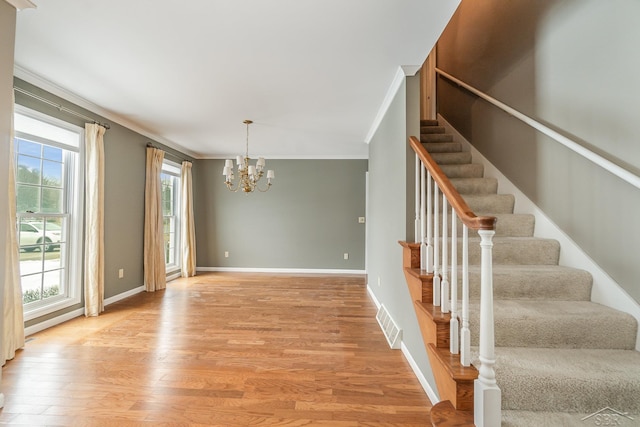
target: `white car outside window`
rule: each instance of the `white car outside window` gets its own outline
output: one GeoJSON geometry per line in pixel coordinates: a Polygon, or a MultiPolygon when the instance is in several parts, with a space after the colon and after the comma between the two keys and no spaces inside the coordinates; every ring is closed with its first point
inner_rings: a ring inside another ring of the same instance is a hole
{"type": "Polygon", "coordinates": [[[20,244],[21,248],[28,252],[34,251],[39,248],[42,250],[42,244],[44,244],[45,251],[50,252],[60,247],[61,235],[61,227],[54,223],[50,222],[46,223],[46,232],[45,229],[45,224],[42,222],[22,222],[20,225],[20,244]]]}

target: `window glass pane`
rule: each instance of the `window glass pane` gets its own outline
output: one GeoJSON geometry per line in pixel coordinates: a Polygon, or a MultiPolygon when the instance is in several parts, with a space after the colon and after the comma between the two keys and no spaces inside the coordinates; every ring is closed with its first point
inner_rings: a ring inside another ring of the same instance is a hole
{"type": "Polygon", "coordinates": [[[41,159],[28,156],[20,155],[18,156],[17,171],[17,182],[22,183],[40,184],[40,178],[41,174],[40,170],[41,166],[41,159]]]}
{"type": "Polygon", "coordinates": [[[63,150],[59,148],[46,145],[43,148],[43,158],[59,162],[62,162],[63,150]]]}
{"type": "Polygon", "coordinates": [[[43,176],[42,185],[61,188],[63,185],[63,167],[62,163],[45,160],[43,160],[42,164],[43,176]]]}
{"type": "Polygon", "coordinates": [[[63,213],[62,207],[63,197],[63,189],[47,188],[42,188],[42,197],[41,212],[46,213],[63,213]]]}
{"type": "MultiPolygon", "coordinates": [[[[21,282],[23,295],[23,304],[26,304],[40,301],[42,293],[41,291],[42,285],[42,276],[43,275],[40,273],[24,276],[23,274],[21,282]]],[[[21,269],[23,264],[21,261],[21,269]]]]}
{"type": "Polygon", "coordinates": [[[40,212],[40,187],[29,185],[18,184],[16,192],[17,204],[17,211],[20,212],[40,212]]]}
{"type": "Polygon", "coordinates": [[[50,298],[57,296],[61,294],[62,270],[55,270],[43,273],[43,284],[42,299],[50,298]]]}
{"type": "Polygon", "coordinates": [[[17,145],[18,149],[17,150],[20,154],[24,154],[36,157],[40,157],[41,155],[42,146],[41,144],[28,141],[21,139],[17,139],[18,144],[17,145]]]}

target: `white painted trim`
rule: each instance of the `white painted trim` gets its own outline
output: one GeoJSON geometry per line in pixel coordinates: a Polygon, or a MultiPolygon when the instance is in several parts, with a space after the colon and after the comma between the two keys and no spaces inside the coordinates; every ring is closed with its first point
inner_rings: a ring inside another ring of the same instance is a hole
{"type": "Polygon", "coordinates": [[[142,128],[124,117],[109,111],[80,96],[75,94],[36,74],[15,64],[14,69],[14,75],[23,80],[53,94],[85,109],[108,120],[119,124],[131,130],[162,144],[179,151],[194,158],[199,158],[198,154],[176,143],[142,128]]]}
{"type": "MultiPolygon", "coordinates": [[[[433,404],[438,403],[440,400],[435,392],[420,369],[419,365],[417,363],[406,346],[403,341],[401,344],[401,350],[411,367],[413,371],[428,397],[433,404]]],[[[377,309],[380,309],[381,304],[376,297],[371,287],[367,285],[367,291],[370,297],[376,306],[377,309]]]]}
{"type": "Polygon", "coordinates": [[[47,320],[25,328],[25,336],[28,337],[28,336],[62,323],[80,316],[84,316],[84,308],[80,308],[56,317],[47,320]]]}
{"type": "Polygon", "coordinates": [[[129,297],[143,292],[144,290],[144,286],[140,286],[124,292],[106,299],[105,298],[104,305],[106,306],[122,300],[129,297]]]}
{"type": "Polygon", "coordinates": [[[399,66],[388,90],[375,118],[365,139],[365,143],[369,144],[383,120],[391,104],[402,84],[407,76],[413,76],[420,70],[421,66],[399,66]]]}
{"type": "MultiPolygon", "coordinates": [[[[84,308],[80,308],[72,311],[25,328],[25,336],[28,336],[70,320],[84,315],[84,308]]],[[[104,305],[107,306],[116,302],[144,291],[144,286],[140,286],[130,290],[106,299],[105,298],[104,305]]]]}
{"type": "MultiPolygon", "coordinates": [[[[486,177],[495,177],[498,181],[498,188],[501,193],[510,193],[514,195],[516,202],[514,212],[534,214],[535,220],[535,236],[554,239],[558,240],[561,246],[560,264],[571,267],[585,270],[591,273],[593,280],[591,297],[592,301],[632,315],[640,323],[640,305],[612,278],[539,208],[442,117],[438,115],[439,122],[446,128],[446,132],[452,134],[455,141],[462,143],[465,151],[471,151],[474,163],[483,163],[486,177]]],[[[640,328],[638,328],[636,344],[636,350],[640,351],[640,328]]]]}
{"type": "Polygon", "coordinates": [[[197,267],[195,271],[204,272],[236,272],[259,273],[276,273],[299,274],[337,274],[352,275],[350,274],[362,275],[366,273],[365,270],[330,269],[311,269],[289,268],[253,268],[231,267],[197,267]]]}
{"type": "Polygon", "coordinates": [[[38,6],[29,0],[6,0],[9,4],[15,7],[17,11],[21,11],[21,10],[33,8],[34,10],[38,6]]]}
{"type": "Polygon", "coordinates": [[[409,363],[413,371],[428,397],[433,405],[441,401],[440,400],[437,394],[433,389],[420,369],[417,363],[404,343],[403,341],[401,344],[401,350],[403,354],[409,363]]]}

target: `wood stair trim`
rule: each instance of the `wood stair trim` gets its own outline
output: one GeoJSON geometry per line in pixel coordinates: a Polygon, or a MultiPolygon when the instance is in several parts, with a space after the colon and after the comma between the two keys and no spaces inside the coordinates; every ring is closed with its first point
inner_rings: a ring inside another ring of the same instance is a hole
{"type": "Polygon", "coordinates": [[[432,342],[427,345],[427,352],[434,377],[440,398],[444,400],[449,400],[456,409],[462,411],[473,411],[474,401],[474,382],[478,375],[477,369],[473,366],[465,367],[460,364],[459,355],[454,355],[449,352],[449,348],[438,348],[432,342]]]}
{"type": "Polygon", "coordinates": [[[457,410],[449,400],[445,400],[437,403],[431,409],[430,413],[432,425],[434,427],[470,427],[474,426],[474,416],[472,411],[463,411],[457,410]]]}
{"type": "Polygon", "coordinates": [[[408,268],[404,268],[405,278],[413,301],[429,302],[433,300],[433,274],[427,274],[423,270],[408,268]]]}
{"type": "Polygon", "coordinates": [[[429,302],[427,303],[418,301],[414,301],[417,318],[420,323],[420,328],[423,338],[424,344],[432,344],[438,348],[444,348],[448,350],[450,347],[450,313],[441,313],[440,309],[429,302]]]}
{"type": "Polygon", "coordinates": [[[420,248],[421,244],[417,243],[402,241],[397,242],[402,246],[403,250],[403,268],[420,268],[420,248]]]}

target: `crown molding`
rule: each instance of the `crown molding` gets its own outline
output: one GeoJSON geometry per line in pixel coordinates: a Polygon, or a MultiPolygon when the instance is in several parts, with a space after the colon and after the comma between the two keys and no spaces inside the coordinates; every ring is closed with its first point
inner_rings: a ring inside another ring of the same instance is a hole
{"type": "Polygon", "coordinates": [[[413,76],[420,70],[421,66],[399,66],[392,82],[387,92],[380,108],[365,139],[365,143],[369,144],[381,123],[394,98],[401,86],[407,76],[413,76]]]}
{"type": "Polygon", "coordinates": [[[159,143],[194,158],[199,159],[201,155],[190,150],[179,144],[165,138],[139,126],[122,116],[107,110],[92,102],[66,89],[61,87],[37,74],[16,64],[14,66],[14,76],[78,106],[104,118],[109,121],[114,122],[139,134],[151,139],[155,142],[159,143]]]}
{"type": "Polygon", "coordinates": [[[34,10],[38,6],[29,0],[6,0],[6,2],[15,7],[17,11],[21,11],[21,10],[33,8],[34,10]]]}

